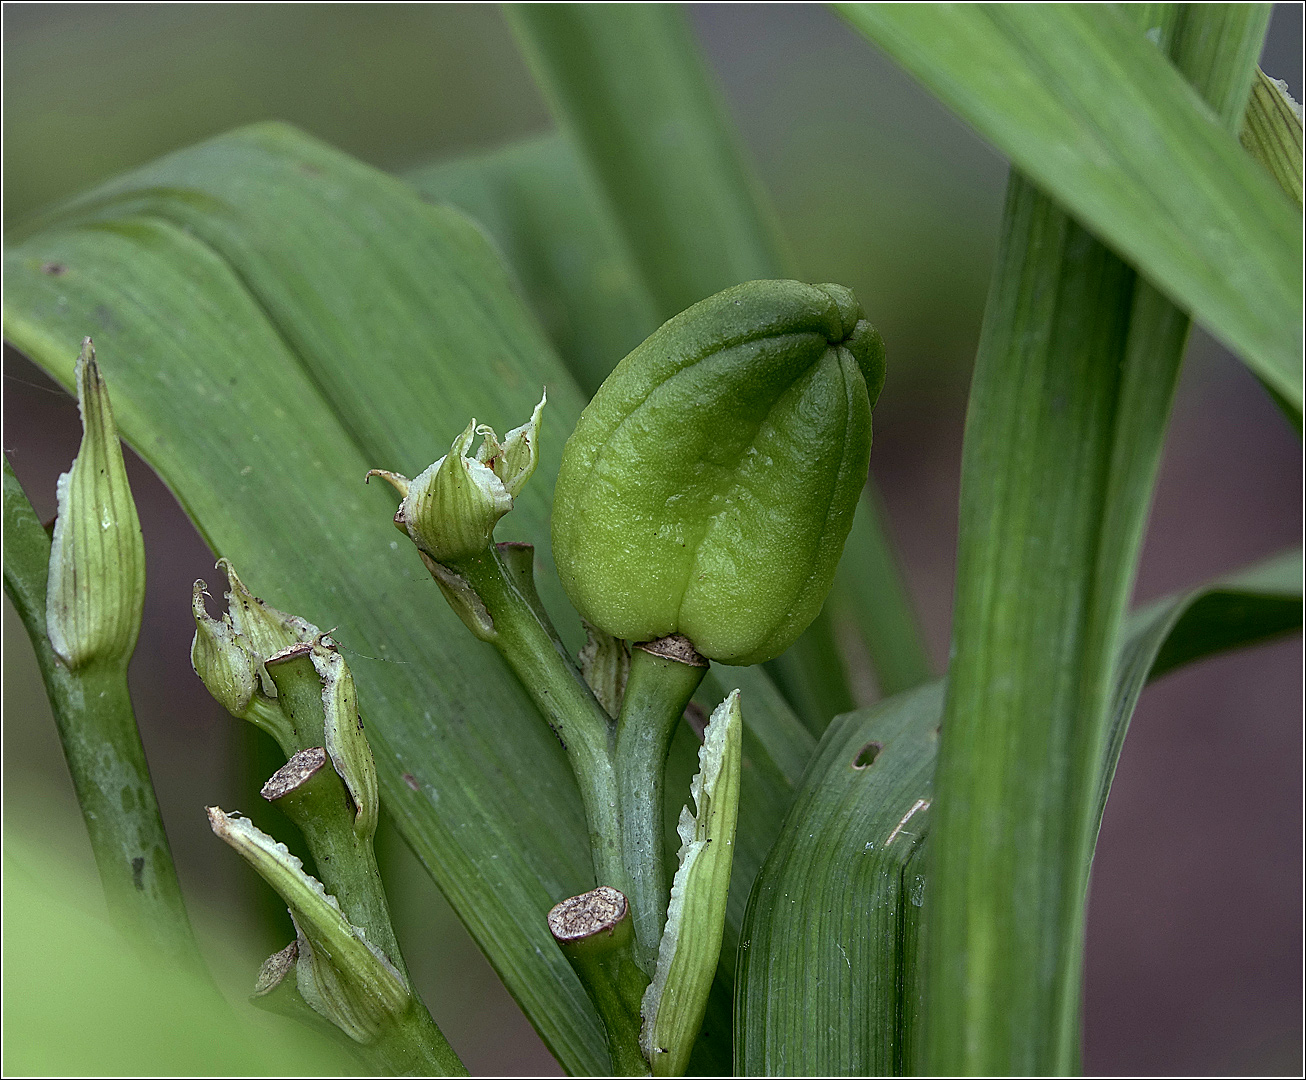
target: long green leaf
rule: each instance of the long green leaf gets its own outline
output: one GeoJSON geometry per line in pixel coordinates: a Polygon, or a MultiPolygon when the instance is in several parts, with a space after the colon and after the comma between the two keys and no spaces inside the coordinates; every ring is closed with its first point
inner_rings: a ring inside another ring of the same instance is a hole
{"type": "MultiPolygon", "coordinates": [[[[1084,903],[1093,846],[1097,763],[1109,738],[1109,679],[1187,331],[1186,317],[1018,175],[1011,183],[1003,239],[976,366],[964,450],[953,652],[938,769],[930,873],[935,885],[929,915],[924,1068],[945,1073],[1072,1071],[1078,1058],[1084,903]]],[[[1224,123],[1232,127],[1242,107],[1264,25],[1264,12],[1244,6],[1230,22],[1214,7],[1161,11],[1158,40],[1225,109],[1224,123]],[[1185,39],[1201,40],[1204,23],[1222,47],[1187,49],[1185,39]]]]}
{"type": "Polygon", "coordinates": [[[676,6],[647,4],[605,5],[531,4],[509,6],[509,18],[559,126],[574,140],[612,208],[626,242],[664,320],[711,294],[742,281],[785,276],[777,228],[757,181],[752,177],[681,12],[676,6]]]}
{"type": "Polygon", "coordinates": [[[1129,579],[1118,559],[1098,571],[1098,547],[1117,475],[1112,472],[1113,443],[1154,435],[1157,447],[1187,326],[1166,333],[1163,318],[1148,318],[1138,336],[1162,338],[1138,387],[1155,408],[1118,430],[1128,411],[1120,373],[1126,366],[1135,280],[1131,272],[1018,176],[1009,189],[1003,245],[977,360],[964,449],[953,655],[939,764],[930,875],[934,884],[927,943],[929,1070],[989,1073],[1065,1072],[1073,1068],[1070,1025],[1078,1006],[1078,927],[1080,772],[1093,764],[1085,744],[1096,729],[1106,657],[1114,636],[1111,614],[1129,579]]]}
{"type": "MultiPolygon", "coordinates": [[[[826,732],[750,899],[738,978],[736,1064],[737,1075],[901,1075],[910,1071],[919,1030],[921,1001],[915,966],[925,893],[921,870],[930,815],[931,785],[944,685],[936,682],[837,719],[826,732]]],[[[1184,663],[1299,629],[1302,624],[1302,560],[1296,550],[1222,580],[1160,600],[1132,616],[1114,668],[1112,735],[1097,766],[1101,814],[1131,716],[1145,684],[1184,663]]]]}
{"type": "MultiPolygon", "coordinates": [[[[1239,119],[1245,99],[1210,97],[1209,108],[1154,45],[1133,30],[1142,6],[1127,6],[1122,16],[1109,5],[995,4],[840,4],[840,12],[1003,153],[1022,171],[1236,352],[1300,414],[1302,405],[1300,217],[1290,202],[1215,114],[1232,104],[1239,119]]],[[[1200,60],[1201,40],[1192,36],[1183,48],[1200,60]]],[[[1235,16],[1244,5],[1229,5],[1214,17],[1235,16]]],[[[1258,41],[1239,60],[1254,63],[1258,41]]]]}
{"type": "Polygon", "coordinates": [[[1116,664],[1109,735],[1099,776],[1097,819],[1100,823],[1135,703],[1144,683],[1186,664],[1218,652],[1252,644],[1300,629],[1302,622],[1303,553],[1299,550],[1286,552],[1201,588],[1161,599],[1132,614],[1125,624],[1124,638],[1116,664]]]}

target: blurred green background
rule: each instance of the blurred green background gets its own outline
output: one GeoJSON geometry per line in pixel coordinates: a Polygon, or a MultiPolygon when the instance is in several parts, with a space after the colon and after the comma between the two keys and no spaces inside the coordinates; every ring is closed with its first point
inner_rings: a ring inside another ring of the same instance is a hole
{"type": "MultiPolygon", "coordinates": [[[[886,338],[890,366],[872,460],[939,668],[946,659],[959,455],[966,389],[1000,217],[1007,164],[827,10],[808,5],[698,5],[688,13],[743,139],[776,206],[802,278],[850,284],[886,338]]],[[[4,226],[116,173],[239,124],[284,119],[379,167],[397,172],[497,148],[550,129],[549,117],[496,7],[476,5],[324,4],[33,4],[4,5],[4,226]]],[[[1300,656],[1296,642],[1218,660],[1170,679],[1143,697],[1106,818],[1090,907],[1085,1066],[1088,1073],[1290,1072],[1300,1068],[1301,997],[1300,656]]],[[[277,764],[209,700],[188,667],[190,581],[212,573],[212,559],[154,475],[130,461],[151,565],[146,625],[131,674],[140,720],[185,889],[231,970],[252,976],[263,955],[280,946],[270,894],[208,833],[203,804],[250,810],[258,784],[277,764]]],[[[1253,380],[1220,348],[1198,332],[1189,356],[1139,585],[1141,599],[1229,570],[1300,537],[1300,447],[1253,380]]],[[[391,832],[380,841],[404,950],[436,1019],[475,1073],[557,1073],[555,1064],[401,841],[391,832]]],[[[30,650],[6,600],[4,634],[4,803],[6,836],[40,837],[65,862],[85,868],[90,858],[30,650]]],[[[40,515],[52,515],[54,479],[77,452],[75,405],[29,364],[5,349],[4,446],[40,515]]],[[[1301,5],[1278,7],[1262,65],[1301,98],[1301,5]]]]}

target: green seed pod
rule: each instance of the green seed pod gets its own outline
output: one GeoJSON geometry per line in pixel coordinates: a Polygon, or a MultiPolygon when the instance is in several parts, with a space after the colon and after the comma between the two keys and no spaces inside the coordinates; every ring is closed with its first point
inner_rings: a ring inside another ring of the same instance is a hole
{"type": "Polygon", "coordinates": [[[783,653],[817,615],[828,592],[867,472],[871,442],[871,407],[884,380],[883,344],[852,293],[841,285],[810,285],[792,281],[754,281],[724,290],[671,319],[619,363],[588,406],[566,446],[554,496],[552,538],[556,566],[570,598],[586,621],[616,637],[640,642],[680,632],[705,656],[729,664],[755,664],[783,653]]]}

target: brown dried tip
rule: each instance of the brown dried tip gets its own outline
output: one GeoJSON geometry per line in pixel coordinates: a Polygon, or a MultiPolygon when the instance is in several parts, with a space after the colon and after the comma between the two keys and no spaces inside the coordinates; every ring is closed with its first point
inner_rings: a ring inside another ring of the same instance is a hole
{"type": "Polygon", "coordinates": [[[558,942],[578,941],[595,936],[605,931],[611,933],[628,913],[627,898],[617,889],[607,886],[600,886],[593,890],[562,901],[550,910],[547,917],[550,931],[558,942]]]}
{"type": "Polygon", "coordinates": [[[266,783],[259,794],[268,801],[274,801],[294,791],[309,780],[326,764],[327,755],[323,747],[311,747],[294,754],[266,783]]]}
{"type": "Polygon", "coordinates": [[[387,470],[373,469],[368,471],[364,478],[365,483],[369,483],[372,476],[379,476],[389,482],[402,497],[406,497],[410,484],[410,480],[401,474],[387,470]]]}
{"type": "Polygon", "coordinates": [[[706,729],[709,718],[705,710],[696,703],[691,701],[686,707],[683,714],[684,718],[700,742],[704,742],[706,729]]]}
{"type": "Polygon", "coordinates": [[[283,949],[272,955],[263,963],[252,994],[256,997],[263,996],[273,991],[284,980],[287,975],[293,972],[298,955],[298,940],[296,939],[283,949]]]}
{"type": "Polygon", "coordinates": [[[284,648],[267,658],[265,666],[270,666],[312,655],[312,643],[298,642],[284,648]]]}
{"type": "Polygon", "coordinates": [[[697,651],[690,639],[678,632],[649,642],[637,643],[635,647],[660,658],[685,664],[694,667],[710,667],[710,662],[697,651]]]}

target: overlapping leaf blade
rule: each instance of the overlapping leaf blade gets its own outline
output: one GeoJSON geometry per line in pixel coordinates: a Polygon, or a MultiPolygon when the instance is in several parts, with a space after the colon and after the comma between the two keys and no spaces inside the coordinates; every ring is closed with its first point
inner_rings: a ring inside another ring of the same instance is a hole
{"type": "Polygon", "coordinates": [[[494,152],[424,167],[408,172],[405,179],[430,199],[456,206],[484,226],[500,247],[538,318],[584,392],[591,396],[617,362],[663,322],[607,206],[571,143],[559,134],[518,142],[494,152]]]}
{"type": "MultiPolygon", "coordinates": [[[[780,836],[757,879],[744,928],[737,1000],[736,1074],[743,1075],[902,1075],[909,1072],[919,1032],[921,997],[916,962],[925,893],[923,872],[938,724],[942,716],[943,686],[936,682],[837,719],[826,732],[802,782],[780,836]]],[[[1302,627],[1302,552],[1294,550],[1214,583],[1162,599],[1131,616],[1115,665],[1112,734],[1099,765],[1100,817],[1134,708],[1145,684],[1180,665],[1302,627]]]]}
{"type": "MultiPolygon", "coordinates": [[[[938,1073],[1073,1071],[1078,1059],[1084,908],[1096,826],[1097,764],[1110,738],[1109,680],[1188,326],[1183,314],[1023,176],[1010,183],[1002,241],[976,363],[964,444],[953,644],[932,814],[924,1056],[917,1066],[938,1073]]],[[[1127,9],[1140,22],[1133,40],[1111,14],[1098,60],[1135,56],[1169,55],[1218,109],[1214,115],[1198,104],[1188,110],[1216,133],[1216,114],[1229,132],[1241,117],[1265,24],[1265,9],[1165,6],[1127,9]]],[[[1114,136],[1131,126],[1132,116],[1095,107],[1094,90],[1112,102],[1092,55],[1043,70],[1051,55],[1082,38],[1055,21],[1067,8],[1046,8],[1028,24],[1017,8],[988,8],[997,21],[970,44],[978,71],[1003,51],[1003,28],[1039,29],[1036,69],[1114,136]]],[[[1152,135],[1169,132],[1183,146],[1187,120],[1164,112],[1152,135]]],[[[1020,120],[1043,115],[1014,100],[1002,118],[1020,120]]],[[[1034,158],[1056,161],[1058,145],[1043,146],[1034,158]]],[[[1025,72],[1025,91],[1036,95],[1039,81],[1025,72]]],[[[1234,192],[1229,205],[1244,209],[1243,194],[1234,192]]]]}
{"type": "Polygon", "coordinates": [[[559,126],[573,141],[607,201],[630,254],[641,273],[663,319],[728,286],[748,280],[783,276],[784,262],[773,214],[748,166],[681,12],[672,5],[564,5],[520,4],[508,8],[509,18],[559,126]]]}
{"type": "Polygon", "coordinates": [[[841,13],[1012,160],[1016,166],[1237,353],[1300,414],[1302,405],[1300,217],[1291,203],[1159,51],[1108,5],[996,4],[967,5],[840,4],[841,13]]]}
{"type": "Polygon", "coordinates": [[[903,1072],[900,1011],[906,998],[901,976],[912,947],[904,935],[904,920],[919,921],[920,890],[913,855],[925,837],[943,686],[936,681],[835,719],[823,737],[780,835],[758,878],[749,902],[738,974],[735,1071],[737,1075],[899,1075],[903,1072]]]}
{"type": "MultiPolygon", "coordinates": [[[[405,187],[284,127],[251,128],[172,156],[94,193],[50,218],[9,256],[6,336],[66,383],[72,370],[64,339],[93,332],[113,384],[125,435],[167,481],[212,545],[273,602],[339,628],[368,718],[387,807],[556,1054],[573,1072],[606,1068],[606,1051],[588,1001],[548,937],[542,912],[592,881],[578,796],[560,749],[498,658],[467,635],[392,531],[393,498],[360,482],[366,467],[378,464],[413,473],[440,455],[470,415],[507,428],[528,416],[543,382],[549,391],[540,468],[498,533],[537,544],[537,577],[564,636],[579,645],[580,629],[548,565],[548,505],[561,446],[584,400],[522,307],[480,228],[453,212],[428,205],[405,187]]],[[[741,683],[750,702],[743,799],[761,810],[741,825],[728,937],[737,940],[747,891],[784,813],[811,740],[760,672],[724,672],[719,691],[741,683]],[[796,754],[803,760],[778,768],[770,757],[796,754]]],[[[667,791],[678,813],[689,773],[667,791]]]]}
{"type": "Polygon", "coordinates": [[[1115,668],[1110,732],[1099,776],[1098,818],[1100,822],[1133,710],[1144,683],[1183,665],[1221,651],[1252,644],[1302,628],[1302,553],[1300,549],[1283,553],[1209,585],[1155,601],[1129,616],[1115,668]]]}

